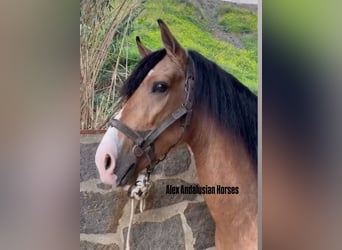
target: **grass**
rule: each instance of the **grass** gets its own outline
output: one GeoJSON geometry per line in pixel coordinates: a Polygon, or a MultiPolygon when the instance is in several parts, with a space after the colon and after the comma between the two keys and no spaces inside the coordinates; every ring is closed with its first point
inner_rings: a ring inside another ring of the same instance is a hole
{"type": "MultiPolygon", "coordinates": [[[[252,91],[257,92],[257,55],[256,51],[257,45],[257,36],[245,37],[242,41],[246,49],[238,49],[228,42],[218,41],[209,31],[208,24],[204,18],[199,18],[202,14],[195,6],[186,1],[176,1],[166,0],[160,1],[154,0],[144,1],[144,9],[138,17],[133,21],[133,31],[129,38],[129,54],[131,58],[139,58],[137,49],[134,40],[136,36],[140,36],[144,44],[148,47],[154,50],[158,49],[162,47],[159,29],[156,19],[161,18],[168,25],[171,31],[184,48],[196,50],[209,59],[217,63],[227,71],[237,77],[241,82],[249,87],[252,91]]],[[[247,20],[239,18],[234,19],[233,22],[236,27],[243,25],[250,26],[250,29],[256,30],[255,24],[256,20],[256,15],[244,11],[239,8],[230,8],[229,11],[222,12],[222,19],[224,20],[230,15],[238,16],[242,13],[248,17],[252,16],[252,24],[245,24],[247,20]]]]}
{"type": "Polygon", "coordinates": [[[113,111],[115,105],[114,100],[117,100],[117,87],[124,79],[128,75],[127,64],[128,58],[124,51],[125,38],[128,33],[131,21],[138,8],[136,0],[81,0],[80,31],[80,67],[81,71],[80,94],[80,125],[81,129],[93,129],[100,128],[106,123],[106,119],[110,116],[113,111]],[[121,60],[124,56],[125,61],[121,60]]]}
{"type": "Polygon", "coordinates": [[[240,33],[248,33],[255,32],[257,29],[257,18],[256,14],[244,9],[235,7],[233,6],[226,6],[220,8],[220,13],[219,24],[222,25],[227,32],[240,33]]]}

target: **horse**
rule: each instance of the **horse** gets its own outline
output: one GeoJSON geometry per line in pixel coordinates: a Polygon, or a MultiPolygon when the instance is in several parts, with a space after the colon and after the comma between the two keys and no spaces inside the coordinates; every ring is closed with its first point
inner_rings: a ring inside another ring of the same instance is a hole
{"type": "Polygon", "coordinates": [[[145,171],[151,173],[155,165],[174,147],[186,143],[192,152],[200,186],[235,186],[239,188],[238,195],[216,194],[202,194],[215,224],[215,244],[217,249],[257,249],[257,109],[257,96],[232,75],[196,51],[184,49],[176,39],[164,22],[158,19],[161,37],[164,48],[153,52],[144,45],[137,36],[136,41],[142,59],[122,87],[121,94],[125,101],[119,113],[115,115],[97,150],[95,160],[102,182],[118,186],[123,186],[133,183],[140,172],[145,171]]]}

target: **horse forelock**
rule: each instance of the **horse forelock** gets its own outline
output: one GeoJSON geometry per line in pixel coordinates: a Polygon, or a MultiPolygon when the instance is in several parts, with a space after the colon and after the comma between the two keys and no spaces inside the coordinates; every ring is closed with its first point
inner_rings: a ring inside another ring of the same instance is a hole
{"type": "Polygon", "coordinates": [[[150,54],[143,58],[138,64],[134,70],[131,74],[127,79],[122,87],[120,95],[126,99],[130,98],[138,88],[150,71],[154,68],[156,64],[162,60],[166,54],[166,50],[165,49],[161,49],[150,54]]]}

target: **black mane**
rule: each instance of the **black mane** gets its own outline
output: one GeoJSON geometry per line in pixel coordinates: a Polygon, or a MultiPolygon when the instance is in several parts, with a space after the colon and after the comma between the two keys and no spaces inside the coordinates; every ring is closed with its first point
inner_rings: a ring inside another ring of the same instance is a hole
{"type": "Polygon", "coordinates": [[[205,107],[209,113],[213,115],[214,119],[224,128],[231,131],[242,138],[246,146],[254,165],[257,166],[257,96],[250,91],[247,87],[242,84],[233,76],[225,71],[213,62],[207,59],[197,52],[190,50],[188,53],[194,63],[195,73],[194,106],[200,105],[205,107]]]}
{"type": "MultiPolygon", "coordinates": [[[[223,128],[231,131],[242,138],[254,165],[257,166],[257,96],[230,74],[226,72],[216,64],[194,51],[191,50],[187,53],[194,63],[195,75],[194,106],[203,106],[223,128]]],[[[165,48],[154,52],[147,56],[141,61],[133,72],[126,81],[122,89],[121,95],[127,99],[134,93],[148,73],[166,54],[165,48]]]]}

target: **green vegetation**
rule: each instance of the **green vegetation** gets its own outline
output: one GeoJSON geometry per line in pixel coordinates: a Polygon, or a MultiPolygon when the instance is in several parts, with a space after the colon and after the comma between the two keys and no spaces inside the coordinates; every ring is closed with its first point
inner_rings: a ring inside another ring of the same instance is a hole
{"type": "Polygon", "coordinates": [[[248,33],[255,32],[257,29],[257,16],[251,12],[250,11],[235,7],[231,6],[224,6],[226,7],[221,7],[220,12],[221,18],[220,16],[219,24],[223,26],[227,32],[242,33],[248,33]]]}
{"type": "MultiPolygon", "coordinates": [[[[257,54],[258,45],[257,47],[258,42],[257,23],[257,15],[248,10],[230,5],[221,5],[219,10],[218,21],[219,19],[219,24],[223,27],[225,31],[234,33],[235,36],[239,38],[243,45],[245,50],[249,52],[252,59],[257,62],[258,52],[257,54]]],[[[257,83],[254,89],[252,85],[251,89],[257,93],[257,83]]],[[[257,71],[249,73],[257,74],[257,71]]]]}
{"type": "Polygon", "coordinates": [[[133,0],[81,0],[81,27],[81,101],[81,129],[100,129],[106,126],[108,117],[110,117],[118,106],[118,91],[123,82],[132,71],[139,61],[140,57],[135,42],[135,37],[139,36],[144,44],[152,50],[162,49],[162,44],[157,19],[162,19],[168,26],[177,39],[184,48],[195,50],[216,63],[237,78],[257,94],[257,15],[249,11],[223,3],[219,5],[219,10],[213,18],[206,17],[207,11],[199,2],[191,0],[146,0],[141,2],[133,0]],[[243,48],[239,48],[224,40],[220,40],[212,34],[210,28],[212,24],[238,38],[243,48]]]}
{"type": "Polygon", "coordinates": [[[135,0],[82,0],[80,7],[80,68],[81,72],[80,87],[80,125],[81,129],[95,129],[102,128],[107,122],[107,118],[111,116],[118,100],[118,91],[120,84],[124,81],[128,74],[127,66],[129,60],[124,48],[125,43],[131,22],[140,12],[140,7],[135,0]]]}
{"type": "MultiPolygon", "coordinates": [[[[135,36],[140,36],[145,45],[154,50],[158,49],[162,47],[159,29],[156,19],[160,18],[168,25],[171,31],[184,48],[196,50],[211,60],[215,62],[237,78],[255,92],[257,92],[257,35],[252,35],[249,37],[243,37],[242,42],[246,49],[239,49],[227,42],[217,40],[209,31],[208,22],[202,15],[201,11],[188,1],[179,1],[165,0],[161,1],[155,0],[144,1],[144,9],[138,17],[133,21],[133,31],[129,36],[129,54],[132,59],[138,60],[139,56],[135,44],[135,36]]],[[[239,16],[241,13],[244,18],[236,18],[232,21],[232,25],[237,27],[242,25],[249,26],[249,30],[256,31],[256,22],[257,18],[255,14],[236,7],[222,10],[222,20],[226,20],[229,15],[239,16]]]]}

